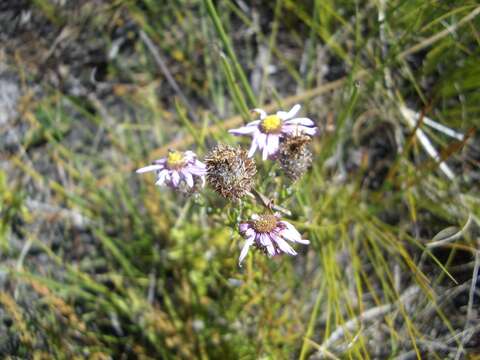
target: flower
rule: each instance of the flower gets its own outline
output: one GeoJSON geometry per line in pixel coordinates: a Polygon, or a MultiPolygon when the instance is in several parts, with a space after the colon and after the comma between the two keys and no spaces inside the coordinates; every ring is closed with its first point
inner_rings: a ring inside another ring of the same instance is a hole
{"type": "Polygon", "coordinates": [[[249,247],[253,245],[263,251],[271,257],[282,253],[286,253],[290,255],[297,255],[296,251],[288,244],[286,240],[303,244],[309,244],[309,240],[304,240],[301,235],[292,224],[286,221],[279,220],[280,218],[278,213],[274,214],[253,215],[249,221],[239,223],[239,231],[246,239],[239,258],[239,266],[247,255],[249,247]]]}
{"type": "Polygon", "coordinates": [[[275,114],[269,115],[261,108],[252,110],[260,115],[260,119],[249,123],[241,128],[228,130],[235,135],[248,135],[252,137],[252,143],[247,157],[252,157],[257,149],[262,150],[262,156],[263,160],[273,156],[278,152],[280,139],[285,135],[296,134],[306,134],[312,136],[316,134],[317,130],[312,120],[304,117],[294,118],[300,109],[301,105],[297,104],[288,112],[283,111],[279,111],[275,114]]]}
{"type": "Polygon", "coordinates": [[[290,180],[295,181],[302,177],[311,165],[312,161],[312,154],[308,147],[308,146],[312,139],[308,136],[302,135],[290,135],[281,140],[279,151],[279,161],[282,169],[290,180]]]}
{"type": "Polygon", "coordinates": [[[233,147],[228,145],[220,144],[207,154],[205,159],[206,167],[206,177],[208,184],[214,188],[217,193],[226,198],[235,200],[241,198],[248,193],[254,184],[254,177],[257,171],[255,161],[247,157],[247,151],[239,147],[233,147]]]}
{"type": "Polygon", "coordinates": [[[191,151],[182,152],[174,150],[169,150],[167,157],[153,161],[153,164],[141,168],[136,171],[136,173],[143,173],[152,171],[156,172],[157,177],[155,185],[161,186],[166,185],[178,190],[187,189],[193,190],[199,185],[203,187],[205,184],[205,180],[206,168],[205,164],[199,161],[195,153],[191,151]]]}

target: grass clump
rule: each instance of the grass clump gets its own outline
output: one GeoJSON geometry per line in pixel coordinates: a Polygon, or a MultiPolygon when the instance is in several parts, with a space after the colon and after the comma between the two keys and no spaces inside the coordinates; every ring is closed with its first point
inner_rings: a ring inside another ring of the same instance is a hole
{"type": "Polygon", "coordinates": [[[475,1],[443,3],[431,1],[295,1],[256,2],[182,0],[163,4],[153,1],[59,3],[48,0],[10,4],[0,11],[0,38],[5,47],[0,54],[0,108],[5,116],[0,115],[0,258],[0,355],[23,358],[291,358],[476,358],[479,347],[478,307],[479,139],[474,130],[479,122],[479,7],[475,1]],[[269,161],[258,167],[256,202],[227,202],[210,190],[189,197],[153,185],[151,177],[134,175],[134,170],[167,154],[168,149],[195,150],[201,160],[218,143],[248,147],[248,139],[233,138],[227,131],[251,120],[250,108],[261,106],[270,114],[298,103],[303,103],[303,113],[314,120],[320,134],[311,141],[311,169],[294,183],[282,180],[281,169],[269,161]],[[289,222],[311,241],[308,247],[294,247],[300,255],[270,258],[253,251],[238,268],[238,256],[244,241],[236,229],[242,216],[262,210],[262,196],[276,199],[275,205],[290,210],[289,222]]]}

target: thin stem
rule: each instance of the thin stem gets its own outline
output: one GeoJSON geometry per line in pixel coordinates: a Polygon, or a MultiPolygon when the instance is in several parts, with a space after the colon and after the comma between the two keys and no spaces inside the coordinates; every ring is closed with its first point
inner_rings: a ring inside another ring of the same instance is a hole
{"type": "Polygon", "coordinates": [[[173,76],[170,72],[165,62],[162,58],[159,51],[150,38],[142,29],[140,32],[140,36],[145,45],[152,55],[158,67],[165,77],[167,81],[172,88],[176,93],[186,107],[190,117],[197,124],[199,121],[195,111],[193,107],[189,102],[178,85],[173,76]]]}
{"type": "Polygon", "coordinates": [[[288,216],[291,216],[292,214],[289,210],[273,203],[273,201],[266,196],[256,190],[252,188],[251,193],[248,193],[250,197],[256,199],[258,203],[259,203],[263,206],[270,211],[277,211],[282,213],[288,216]]]}
{"type": "Polygon", "coordinates": [[[212,0],[204,0],[208,12],[212,20],[217,33],[218,34],[228,56],[232,62],[241,82],[251,106],[254,107],[256,106],[256,98],[250,86],[246,76],[236,56],[232,46],[229,38],[224,29],[220,19],[214,5],[213,4],[212,0]]]}

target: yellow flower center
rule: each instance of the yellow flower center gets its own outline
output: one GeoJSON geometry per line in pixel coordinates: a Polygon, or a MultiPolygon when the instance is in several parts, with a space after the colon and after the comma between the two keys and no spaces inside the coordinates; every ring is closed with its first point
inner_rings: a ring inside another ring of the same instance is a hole
{"type": "Polygon", "coordinates": [[[185,164],[183,153],[182,153],[178,151],[172,150],[168,152],[167,161],[167,166],[170,168],[178,168],[184,166],[185,164]]]}
{"type": "Polygon", "coordinates": [[[282,123],[282,121],[278,115],[269,115],[262,120],[260,125],[261,129],[264,133],[275,133],[280,132],[282,123]]]}
{"type": "Polygon", "coordinates": [[[252,225],[255,231],[262,233],[267,233],[272,231],[276,228],[277,224],[277,218],[273,215],[267,214],[263,214],[265,215],[261,215],[257,220],[252,221],[252,225]]]}

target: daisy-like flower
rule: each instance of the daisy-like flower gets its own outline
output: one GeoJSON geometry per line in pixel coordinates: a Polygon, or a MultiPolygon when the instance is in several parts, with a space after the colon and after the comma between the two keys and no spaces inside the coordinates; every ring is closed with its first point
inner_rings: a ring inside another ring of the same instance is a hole
{"type": "Polygon", "coordinates": [[[143,173],[152,171],[156,172],[157,177],[155,185],[161,186],[166,185],[178,190],[185,188],[193,190],[197,185],[204,186],[205,182],[206,167],[205,164],[199,161],[195,153],[191,151],[182,152],[174,150],[169,150],[167,157],[153,161],[152,165],[149,165],[136,170],[137,173],[143,173]]]}
{"type": "Polygon", "coordinates": [[[259,114],[260,119],[249,123],[241,128],[228,130],[235,135],[247,135],[252,137],[252,143],[247,157],[252,157],[258,148],[262,153],[263,160],[273,156],[278,152],[280,139],[287,135],[297,134],[296,135],[304,134],[312,136],[316,134],[317,129],[311,119],[304,117],[295,118],[295,116],[301,108],[300,104],[295,104],[289,112],[279,111],[275,114],[269,115],[262,109],[254,109],[253,111],[259,114]]]}
{"type": "Polygon", "coordinates": [[[249,249],[252,245],[262,250],[271,257],[282,253],[286,253],[290,255],[297,255],[296,251],[286,242],[289,241],[294,243],[309,244],[309,240],[304,240],[299,232],[289,222],[280,220],[280,215],[278,213],[274,214],[253,215],[250,221],[242,222],[239,225],[239,231],[246,239],[239,258],[239,266],[247,255],[249,249]]]}

